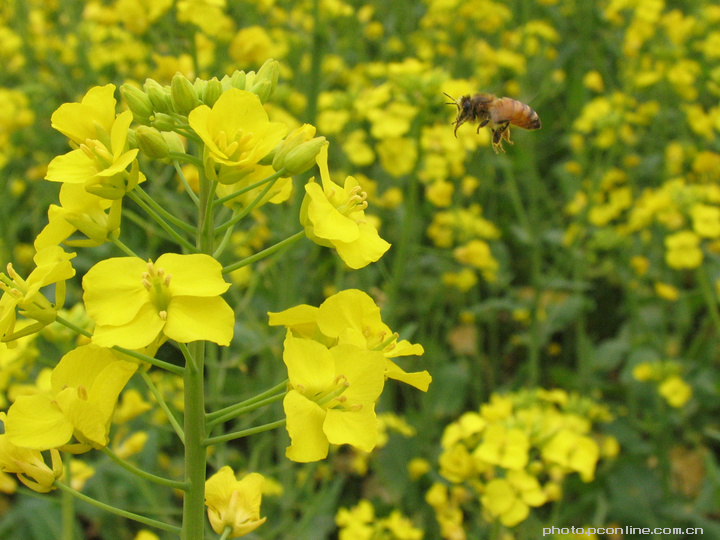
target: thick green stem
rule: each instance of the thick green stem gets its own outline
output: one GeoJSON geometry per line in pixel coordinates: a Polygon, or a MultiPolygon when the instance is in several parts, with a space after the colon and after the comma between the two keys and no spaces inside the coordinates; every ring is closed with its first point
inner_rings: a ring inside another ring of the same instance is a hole
{"type": "Polygon", "coordinates": [[[204,488],[206,473],[205,424],[204,367],[205,341],[192,342],[190,347],[194,362],[186,366],[184,378],[184,405],[185,413],[184,424],[185,446],[185,482],[187,486],[183,507],[183,528],[181,536],[183,540],[202,540],[205,522],[204,501],[204,488]]]}

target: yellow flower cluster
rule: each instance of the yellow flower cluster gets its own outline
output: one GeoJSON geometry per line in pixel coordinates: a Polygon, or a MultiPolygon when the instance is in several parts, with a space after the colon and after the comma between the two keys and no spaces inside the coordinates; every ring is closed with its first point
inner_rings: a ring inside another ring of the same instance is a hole
{"type": "MultiPolygon", "coordinates": [[[[609,421],[611,417],[607,409],[590,399],[560,390],[537,390],[504,395],[496,394],[476,412],[468,412],[446,427],[442,439],[442,452],[439,458],[440,474],[453,486],[463,486],[472,491],[479,500],[483,519],[489,522],[498,521],[507,527],[513,527],[527,519],[532,508],[562,498],[562,485],[566,476],[577,473],[585,483],[594,480],[597,463],[600,457],[611,457],[617,453],[617,443],[610,437],[601,435],[597,430],[597,424],[609,421]]],[[[452,497],[444,496],[448,509],[438,502],[439,487],[433,487],[435,495],[428,494],[442,528],[451,530],[460,525],[457,518],[463,516],[452,497]]],[[[456,538],[448,533],[443,538],[456,538]]]]}
{"type": "Polygon", "coordinates": [[[424,536],[422,529],[415,527],[411,521],[398,510],[393,510],[386,518],[380,518],[375,515],[375,509],[370,501],[362,498],[357,505],[351,508],[340,508],[335,517],[335,521],[339,528],[338,540],[352,540],[361,538],[367,540],[421,540],[424,536]]]}

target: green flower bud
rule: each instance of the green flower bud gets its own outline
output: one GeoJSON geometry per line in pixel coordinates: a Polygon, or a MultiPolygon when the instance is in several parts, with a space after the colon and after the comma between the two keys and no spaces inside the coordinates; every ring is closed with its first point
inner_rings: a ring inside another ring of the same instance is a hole
{"type": "Polygon", "coordinates": [[[196,78],[194,82],[192,83],[200,100],[205,91],[207,85],[207,81],[203,79],[199,78],[196,78]]]}
{"type": "Polygon", "coordinates": [[[315,127],[309,124],[305,124],[294,130],[287,135],[284,141],[279,144],[274,151],[274,154],[272,162],[273,168],[277,171],[281,169],[284,165],[285,158],[290,151],[304,143],[311,140],[314,136],[316,131],[315,127]]]}
{"type": "Polygon", "coordinates": [[[151,125],[156,128],[160,131],[172,131],[176,128],[176,124],[173,118],[167,114],[160,113],[156,113],[151,121],[151,125]]]}
{"type": "Polygon", "coordinates": [[[169,152],[169,145],[161,132],[153,127],[143,126],[139,126],[136,130],[136,135],[137,145],[141,152],[153,159],[162,159],[168,156],[169,152]]]}
{"type": "Polygon", "coordinates": [[[202,98],[202,102],[207,106],[212,107],[223,92],[223,86],[221,82],[214,76],[212,79],[208,81],[203,94],[201,94],[202,98]]]}
{"type": "Polygon", "coordinates": [[[135,121],[142,124],[148,124],[149,120],[153,113],[153,104],[147,94],[140,89],[127,83],[120,86],[120,93],[125,100],[134,117],[135,121]]]}
{"type": "Polygon", "coordinates": [[[308,170],[315,164],[317,156],[322,148],[328,144],[327,140],[323,137],[318,137],[304,143],[288,152],[284,162],[284,166],[287,170],[289,175],[299,174],[308,170]]]}
{"type": "Polygon", "coordinates": [[[246,88],[246,73],[243,71],[237,70],[229,77],[225,76],[222,81],[223,86],[223,90],[227,90],[231,88],[235,88],[243,90],[247,89],[246,88]]]}
{"type": "Polygon", "coordinates": [[[269,99],[277,84],[279,76],[279,62],[275,60],[271,59],[265,62],[251,81],[247,81],[246,85],[248,90],[258,95],[263,104],[269,99]]]}
{"type": "Polygon", "coordinates": [[[185,147],[180,136],[174,132],[163,132],[161,133],[167,144],[170,152],[182,154],[186,153],[185,147]]]}
{"type": "Polygon", "coordinates": [[[161,85],[156,81],[148,78],[143,86],[143,88],[151,101],[154,111],[165,113],[170,113],[172,110],[172,106],[169,87],[165,87],[161,85]]]}
{"type": "Polygon", "coordinates": [[[197,91],[193,85],[185,76],[180,73],[176,73],[171,82],[171,100],[174,111],[185,116],[196,107],[201,104],[200,102],[197,91]]]}

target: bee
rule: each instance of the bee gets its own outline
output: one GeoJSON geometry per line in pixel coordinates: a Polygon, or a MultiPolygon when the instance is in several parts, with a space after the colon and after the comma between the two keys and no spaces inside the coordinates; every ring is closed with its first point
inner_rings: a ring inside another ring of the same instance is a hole
{"type": "Polygon", "coordinates": [[[492,94],[478,93],[472,96],[466,95],[456,100],[446,93],[444,94],[453,101],[445,104],[457,106],[458,110],[457,117],[453,123],[455,126],[454,133],[457,138],[457,129],[464,123],[469,122],[479,121],[477,132],[483,127],[489,124],[493,133],[492,146],[496,154],[499,150],[505,152],[502,146],[502,138],[510,144],[514,144],[510,139],[510,124],[529,130],[541,129],[541,122],[537,113],[528,105],[519,101],[506,97],[499,98],[492,94]]]}

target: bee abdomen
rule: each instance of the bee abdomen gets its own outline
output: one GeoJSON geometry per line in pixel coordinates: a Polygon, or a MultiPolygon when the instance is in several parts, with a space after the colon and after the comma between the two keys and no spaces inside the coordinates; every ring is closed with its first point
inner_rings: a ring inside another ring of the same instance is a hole
{"type": "Polygon", "coordinates": [[[511,123],[519,127],[529,130],[541,129],[541,121],[537,113],[528,105],[514,99],[513,108],[513,114],[510,119],[511,123]]]}

